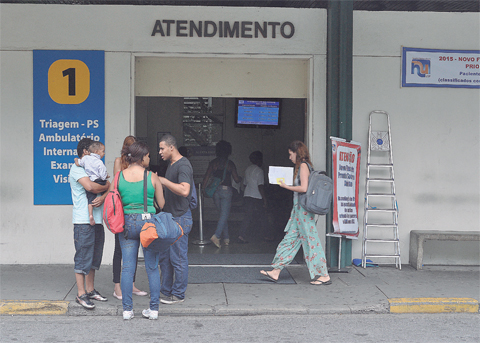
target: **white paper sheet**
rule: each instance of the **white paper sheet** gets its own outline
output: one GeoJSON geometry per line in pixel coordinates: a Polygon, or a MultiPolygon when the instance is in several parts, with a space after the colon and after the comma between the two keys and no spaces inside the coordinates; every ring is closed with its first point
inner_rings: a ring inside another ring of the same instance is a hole
{"type": "Polygon", "coordinates": [[[280,184],[280,180],[281,181],[287,185],[292,186],[293,184],[293,174],[294,168],[292,167],[282,167],[270,166],[268,175],[270,184],[280,184]]]}

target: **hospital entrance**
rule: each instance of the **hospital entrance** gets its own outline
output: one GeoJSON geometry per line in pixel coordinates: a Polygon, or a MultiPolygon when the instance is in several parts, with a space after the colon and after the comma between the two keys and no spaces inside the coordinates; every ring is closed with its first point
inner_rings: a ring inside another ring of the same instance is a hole
{"type": "Polygon", "coordinates": [[[268,166],[293,166],[288,157],[288,145],[294,140],[305,140],[307,109],[307,71],[308,61],[298,60],[175,58],[137,57],[135,63],[135,83],[134,134],[149,145],[151,156],[150,169],[163,176],[167,166],[158,153],[158,146],[161,138],[166,132],[175,136],[179,148],[183,147],[193,167],[195,185],[198,192],[210,161],[215,158],[215,144],[222,139],[232,144],[232,152],[229,159],[235,163],[239,176],[244,177],[246,168],[250,165],[249,154],[257,150],[263,153],[263,168],[265,175],[265,191],[268,205],[266,209],[267,228],[256,224],[257,220],[249,227],[246,237],[248,244],[242,244],[237,240],[239,229],[245,217],[241,184],[231,183],[239,191],[234,193],[228,224],[230,243],[218,248],[209,241],[215,231],[219,215],[212,198],[203,197],[199,200],[200,206],[192,211],[194,222],[189,238],[189,265],[261,265],[270,264],[278,244],[283,237],[292,206],[292,192],[268,183],[268,166]],[[259,120],[258,113],[269,113],[267,121],[261,114],[259,120]],[[251,107],[257,113],[251,114],[251,107]]]}

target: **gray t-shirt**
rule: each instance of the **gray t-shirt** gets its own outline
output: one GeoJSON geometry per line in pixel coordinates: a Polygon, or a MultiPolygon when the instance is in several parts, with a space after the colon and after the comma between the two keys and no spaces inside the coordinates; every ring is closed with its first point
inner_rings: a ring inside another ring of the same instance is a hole
{"type": "Polygon", "coordinates": [[[169,164],[165,176],[165,178],[174,183],[181,184],[179,183],[185,182],[190,184],[190,193],[188,197],[183,197],[175,194],[166,187],[164,187],[165,193],[165,205],[163,211],[166,212],[171,213],[173,217],[179,217],[185,214],[189,209],[189,205],[192,194],[193,184],[193,169],[188,159],[183,157],[173,164],[169,164]]]}

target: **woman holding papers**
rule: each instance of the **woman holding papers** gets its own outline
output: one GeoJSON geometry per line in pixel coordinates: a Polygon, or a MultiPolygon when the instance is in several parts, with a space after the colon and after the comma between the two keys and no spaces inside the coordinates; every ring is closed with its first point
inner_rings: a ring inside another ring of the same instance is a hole
{"type": "Polygon", "coordinates": [[[285,236],[278,246],[275,257],[272,262],[273,270],[267,271],[263,270],[259,271],[273,282],[277,282],[281,271],[284,267],[291,263],[301,246],[303,247],[304,255],[310,276],[314,280],[310,281],[312,285],[329,285],[332,283],[328,274],[325,255],[317,231],[313,213],[309,213],[301,207],[298,201],[298,193],[304,193],[307,191],[310,172],[307,164],[312,165],[309,154],[308,149],[304,143],[300,141],[294,141],[288,146],[289,158],[295,165],[294,172],[294,181],[292,186],[288,186],[284,182],[280,181],[280,186],[294,192],[293,207],[290,218],[285,228],[285,236]]]}

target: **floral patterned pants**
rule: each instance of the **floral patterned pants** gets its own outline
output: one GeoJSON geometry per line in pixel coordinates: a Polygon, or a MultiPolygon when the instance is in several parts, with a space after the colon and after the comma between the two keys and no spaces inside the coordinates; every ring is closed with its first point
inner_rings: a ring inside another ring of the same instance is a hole
{"type": "Polygon", "coordinates": [[[286,234],[282,241],[278,245],[276,253],[271,266],[276,269],[282,269],[286,266],[291,263],[301,246],[303,247],[304,255],[311,279],[317,276],[328,276],[328,272],[325,255],[324,251],[320,242],[313,214],[306,211],[296,202],[295,202],[288,222],[285,229],[286,234]]]}

